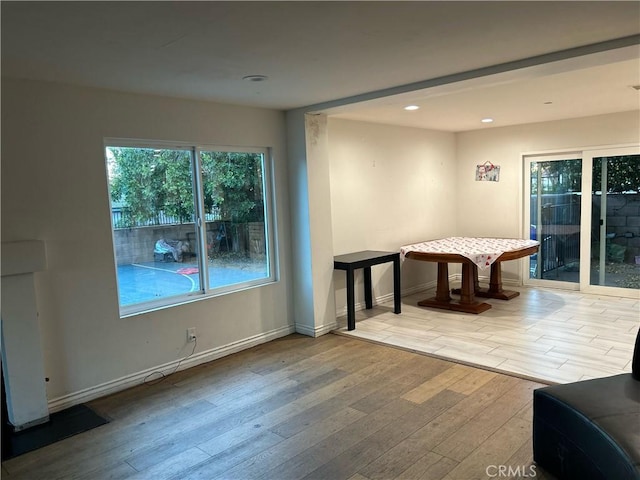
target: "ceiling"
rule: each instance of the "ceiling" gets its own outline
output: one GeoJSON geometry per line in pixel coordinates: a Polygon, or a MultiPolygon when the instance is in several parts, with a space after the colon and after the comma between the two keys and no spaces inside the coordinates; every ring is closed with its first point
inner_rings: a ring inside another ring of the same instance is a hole
{"type": "Polygon", "coordinates": [[[532,77],[508,75],[509,79],[505,80],[505,75],[496,75],[489,81],[482,79],[449,85],[447,89],[427,89],[360,104],[356,107],[335,109],[334,116],[348,119],[454,132],[582,117],[640,109],[640,92],[632,87],[640,85],[640,61],[633,59],[556,73],[546,73],[532,77]],[[410,105],[419,106],[418,110],[408,111],[403,108],[410,105]],[[483,123],[482,119],[491,119],[492,123],[483,123]]]}
{"type": "MultiPolygon", "coordinates": [[[[640,2],[566,2],[398,2],[242,2],[154,2],[1,2],[2,76],[51,81],[123,91],[286,110],[338,100],[448,76],[640,34],[640,2]],[[269,78],[261,83],[243,80],[247,75],[264,75],[269,78]]],[[[478,123],[481,117],[492,116],[498,126],[640,109],[639,92],[630,87],[640,84],[640,50],[637,39],[622,52],[598,53],[594,62],[587,56],[520,71],[472,79],[436,88],[423,88],[362,103],[327,111],[345,118],[453,131],[488,127],[478,123]],[[420,110],[408,113],[400,108],[409,103],[420,105],[420,110]]]]}

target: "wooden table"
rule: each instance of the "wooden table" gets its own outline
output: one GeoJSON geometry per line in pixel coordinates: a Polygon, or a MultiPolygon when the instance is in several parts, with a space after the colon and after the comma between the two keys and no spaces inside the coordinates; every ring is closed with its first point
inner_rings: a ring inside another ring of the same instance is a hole
{"type": "Polygon", "coordinates": [[[478,314],[491,308],[490,304],[476,301],[475,297],[493,298],[508,300],[519,295],[519,292],[502,289],[501,262],[525,257],[537,253],[539,242],[531,240],[507,239],[491,239],[460,237],[450,237],[450,238],[402,247],[401,252],[407,258],[438,263],[436,296],[419,302],[417,305],[478,314]],[[450,297],[448,263],[462,263],[462,284],[460,289],[456,289],[451,292],[460,294],[460,301],[455,301],[450,297]],[[478,264],[484,267],[490,266],[490,282],[488,288],[480,288],[478,280],[478,264]]]}
{"type": "Polygon", "coordinates": [[[348,330],[355,330],[355,300],[354,273],[356,269],[364,268],[364,275],[365,305],[367,310],[372,308],[372,295],[371,266],[389,262],[393,262],[394,282],[394,313],[398,314],[401,313],[400,260],[400,252],[373,251],[362,251],[341,255],[334,257],[334,269],[342,270],[346,270],[347,307],[348,330]]]}

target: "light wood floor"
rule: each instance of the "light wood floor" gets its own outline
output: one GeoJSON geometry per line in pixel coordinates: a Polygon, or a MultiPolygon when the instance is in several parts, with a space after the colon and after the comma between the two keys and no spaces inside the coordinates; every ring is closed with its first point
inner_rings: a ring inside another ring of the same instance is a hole
{"type": "Polygon", "coordinates": [[[520,288],[521,296],[508,301],[483,299],[492,305],[492,309],[478,315],[453,312],[416,306],[418,301],[434,295],[433,291],[403,297],[402,312],[399,316],[392,313],[392,302],[357,312],[356,330],[347,332],[345,318],[338,319],[343,323],[338,333],[386,344],[501,372],[510,373],[545,383],[562,383],[622,373],[631,371],[631,360],[636,334],[640,325],[640,304],[638,300],[593,295],[554,289],[520,288]]]}
{"type": "MultiPolygon", "coordinates": [[[[293,335],[178,373],[158,385],[138,387],[92,402],[91,407],[112,419],[111,423],[2,463],[2,478],[14,480],[64,479],[267,479],[271,480],[304,479],[436,479],[459,480],[491,477],[500,465],[511,466],[515,478],[531,478],[531,465],[532,391],[541,384],[339,335],[326,335],[317,339],[293,335]]],[[[538,468],[535,479],[550,478],[538,468]]]]}

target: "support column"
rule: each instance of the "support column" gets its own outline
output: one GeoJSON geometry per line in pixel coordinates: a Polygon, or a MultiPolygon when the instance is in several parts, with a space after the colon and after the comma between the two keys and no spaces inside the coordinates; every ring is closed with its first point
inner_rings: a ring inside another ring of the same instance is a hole
{"type": "Polygon", "coordinates": [[[294,314],[296,331],[305,335],[318,336],[331,331],[337,326],[333,281],[333,242],[330,197],[327,120],[325,115],[308,114],[301,110],[287,111],[288,155],[290,201],[292,214],[291,222],[292,226],[293,263],[294,314]]]}

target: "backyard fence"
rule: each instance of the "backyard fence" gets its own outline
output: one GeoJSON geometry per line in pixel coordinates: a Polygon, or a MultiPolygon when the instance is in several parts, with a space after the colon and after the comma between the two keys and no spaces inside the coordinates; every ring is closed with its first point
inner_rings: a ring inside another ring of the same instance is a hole
{"type": "MultiPolygon", "coordinates": [[[[149,218],[142,220],[132,220],[129,209],[122,207],[114,207],[111,212],[112,218],[112,224],[114,229],[143,227],[154,226],[177,225],[189,223],[194,223],[194,214],[187,219],[169,215],[162,211],[157,212],[153,218],[149,218]]],[[[210,222],[222,220],[219,208],[209,213],[205,213],[205,221],[210,222]]]]}
{"type": "MultiPolygon", "coordinates": [[[[530,216],[531,222],[531,237],[541,242],[539,256],[542,274],[579,262],[580,255],[581,195],[573,193],[557,194],[532,195],[530,216]],[[539,220],[537,205],[538,201],[542,202],[539,220]]],[[[621,252],[617,262],[635,263],[635,256],[640,255],[640,193],[608,193],[607,198],[607,209],[606,216],[608,248],[621,252]]],[[[602,199],[600,194],[594,194],[592,198],[592,214],[590,240],[595,247],[600,240],[600,220],[602,199]]],[[[592,247],[592,255],[597,252],[597,248],[592,247]]]]}

